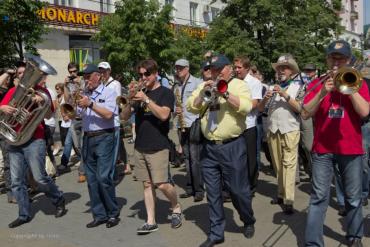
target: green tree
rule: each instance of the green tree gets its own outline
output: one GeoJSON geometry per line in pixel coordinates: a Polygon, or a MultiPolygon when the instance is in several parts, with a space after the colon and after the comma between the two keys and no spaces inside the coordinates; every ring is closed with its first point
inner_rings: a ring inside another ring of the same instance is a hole
{"type": "MultiPolygon", "coordinates": [[[[122,0],[116,3],[116,9],[115,13],[105,17],[99,25],[100,32],[94,36],[94,39],[102,42],[102,49],[107,55],[107,59],[112,65],[113,73],[123,74],[129,72],[133,73],[133,69],[137,62],[146,58],[152,58],[156,60],[161,68],[169,70],[170,66],[167,53],[163,51],[170,48],[174,35],[169,25],[172,18],[171,13],[172,7],[166,4],[162,9],[157,0],[122,0]]],[[[131,80],[131,78],[124,78],[125,82],[131,80]]]]}
{"type": "Polygon", "coordinates": [[[17,57],[22,60],[24,57],[24,50],[32,53],[37,54],[37,50],[34,46],[42,40],[42,35],[46,33],[47,29],[41,19],[37,16],[37,12],[46,4],[39,1],[29,0],[2,0],[0,6],[0,15],[3,19],[0,23],[0,40],[2,47],[0,54],[0,65],[8,65],[9,60],[13,60],[17,57]]]}
{"type": "Polygon", "coordinates": [[[310,62],[315,63],[322,69],[325,63],[324,59],[324,48],[332,39],[340,33],[342,29],[339,24],[339,19],[336,13],[341,7],[340,0],[334,0],[330,2],[319,0],[289,0],[285,1],[275,0],[229,0],[227,4],[218,17],[210,26],[210,31],[207,37],[207,44],[209,48],[226,54],[231,58],[241,54],[247,54],[267,78],[273,78],[273,72],[271,66],[271,62],[275,62],[280,55],[286,53],[290,53],[294,55],[300,65],[310,62]]]}

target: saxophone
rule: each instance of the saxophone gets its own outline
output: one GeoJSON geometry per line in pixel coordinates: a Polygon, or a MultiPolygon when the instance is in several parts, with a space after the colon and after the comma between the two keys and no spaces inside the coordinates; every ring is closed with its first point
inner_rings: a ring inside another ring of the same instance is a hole
{"type": "MultiPolygon", "coordinates": [[[[180,91],[179,86],[176,86],[175,91],[176,103],[176,107],[182,108],[182,102],[181,95],[180,91]]],[[[181,132],[185,132],[186,125],[184,117],[183,112],[182,112],[178,114],[178,121],[181,131],[181,132]]]]}
{"type": "Polygon", "coordinates": [[[48,95],[44,92],[40,90],[34,90],[33,87],[39,83],[43,78],[45,74],[50,75],[56,75],[57,73],[53,67],[39,57],[28,54],[25,56],[27,60],[24,74],[17,87],[9,104],[11,106],[17,108],[16,112],[11,115],[3,113],[0,113],[0,132],[6,139],[9,144],[17,146],[24,144],[32,137],[37,127],[44,118],[45,114],[49,111],[51,105],[51,101],[48,95]],[[32,98],[36,95],[40,96],[43,100],[39,103],[33,101],[32,98]]]}

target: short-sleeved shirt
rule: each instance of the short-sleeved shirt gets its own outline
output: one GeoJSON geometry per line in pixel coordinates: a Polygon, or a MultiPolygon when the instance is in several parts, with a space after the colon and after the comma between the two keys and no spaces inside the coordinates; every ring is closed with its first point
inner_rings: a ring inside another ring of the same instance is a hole
{"type": "MultiPolygon", "coordinates": [[[[249,88],[251,93],[251,99],[253,100],[257,99],[258,100],[262,99],[262,83],[258,79],[254,77],[249,73],[248,73],[244,80],[249,88]]],[[[254,109],[247,115],[246,120],[246,128],[248,129],[256,126],[258,111],[258,109],[254,109]]]]}
{"type": "Polygon", "coordinates": [[[197,88],[202,81],[200,79],[190,75],[184,87],[184,85],[177,86],[180,92],[180,98],[181,96],[183,114],[186,126],[186,127],[190,127],[193,122],[195,121],[199,114],[195,114],[190,112],[186,109],[186,103],[188,99],[197,88]]]}
{"type": "MultiPolygon", "coordinates": [[[[41,121],[41,122],[36,128],[33,135],[33,139],[44,139],[45,137],[44,131],[45,127],[45,125],[44,121],[41,121]]],[[[16,89],[16,87],[14,87],[10,89],[4,97],[0,104],[1,105],[8,105],[12,98],[13,98],[13,94],[15,93],[16,89]]],[[[34,88],[35,90],[39,90],[43,92],[49,97],[50,101],[51,101],[51,97],[48,91],[45,89],[39,86],[35,86],[34,88]]],[[[54,108],[52,103],[51,102],[50,106],[52,112],[54,112],[54,108]]]]}
{"type": "MultiPolygon", "coordinates": [[[[111,88],[116,92],[117,96],[121,96],[121,84],[120,82],[116,80],[111,77],[110,77],[105,85],[106,87],[111,88]]],[[[119,115],[117,115],[114,120],[115,124],[115,127],[119,127],[120,126],[120,122],[119,115]]]]}
{"type": "Polygon", "coordinates": [[[86,92],[86,95],[93,101],[96,106],[102,107],[113,113],[113,117],[109,119],[104,118],[98,114],[93,110],[89,108],[82,108],[78,107],[77,110],[80,115],[81,113],[83,130],[85,131],[96,131],[106,129],[114,128],[114,117],[118,115],[118,108],[116,104],[116,100],[117,94],[113,89],[105,87],[102,83],[95,89],[91,92],[86,92]]]}
{"type": "MultiPolygon", "coordinates": [[[[312,150],[313,152],[322,154],[327,153],[331,153],[345,155],[359,155],[364,153],[362,143],[362,136],[361,131],[362,119],[356,112],[354,108],[349,95],[344,95],[337,91],[333,91],[325,96],[321,102],[317,111],[314,116],[314,137],[312,150]],[[344,113],[343,118],[329,118],[329,109],[332,107],[336,108],[343,107],[344,113]]],[[[368,102],[370,101],[370,97],[368,87],[364,81],[358,93],[368,102]]],[[[322,88],[323,84],[321,84],[315,88],[305,97],[304,102],[305,104],[309,103],[322,88]]],[[[311,83],[307,89],[307,91],[311,90],[317,84],[319,79],[316,79],[311,83]]]]}
{"type": "MultiPolygon", "coordinates": [[[[170,116],[164,122],[156,117],[145,104],[139,103],[134,104],[134,109],[136,113],[135,118],[136,128],[135,126],[136,134],[135,149],[142,152],[152,152],[159,151],[164,149],[168,149],[169,145],[168,137],[169,129],[169,125],[170,116]]],[[[173,92],[169,89],[165,87],[161,86],[153,90],[147,91],[146,94],[153,102],[159,106],[163,107],[163,106],[167,107],[173,111],[175,100],[173,92]]]]}

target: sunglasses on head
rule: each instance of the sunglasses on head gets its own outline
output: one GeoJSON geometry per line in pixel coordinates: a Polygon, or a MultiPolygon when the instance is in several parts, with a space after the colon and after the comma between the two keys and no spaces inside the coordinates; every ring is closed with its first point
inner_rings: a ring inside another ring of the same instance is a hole
{"type": "Polygon", "coordinates": [[[141,79],[143,76],[147,77],[151,75],[151,72],[147,71],[143,73],[138,73],[138,74],[140,77],[141,79]]]}

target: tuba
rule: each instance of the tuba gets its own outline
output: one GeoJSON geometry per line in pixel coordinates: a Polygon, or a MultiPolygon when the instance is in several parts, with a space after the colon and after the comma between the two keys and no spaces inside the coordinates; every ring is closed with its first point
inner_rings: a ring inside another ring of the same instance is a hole
{"type": "Polygon", "coordinates": [[[10,115],[4,113],[0,113],[0,132],[6,139],[9,144],[17,146],[24,144],[32,137],[36,128],[44,118],[45,114],[49,111],[51,104],[51,100],[47,94],[40,90],[34,90],[33,87],[39,83],[45,74],[50,75],[56,75],[57,73],[53,67],[39,57],[27,54],[25,57],[27,61],[23,77],[20,81],[9,103],[10,106],[17,108],[16,112],[14,114],[10,115]],[[44,100],[39,103],[33,101],[32,99],[36,94],[44,100]]]}

